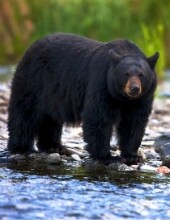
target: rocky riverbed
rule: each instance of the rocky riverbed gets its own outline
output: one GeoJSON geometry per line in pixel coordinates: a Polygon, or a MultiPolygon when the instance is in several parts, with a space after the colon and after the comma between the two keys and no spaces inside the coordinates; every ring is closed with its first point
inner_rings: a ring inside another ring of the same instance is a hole
{"type": "MultiPolygon", "coordinates": [[[[10,155],[6,149],[8,137],[7,126],[7,117],[8,119],[7,111],[9,99],[10,91],[10,84],[5,83],[1,83],[0,86],[0,163],[32,163],[42,163],[53,164],[58,165],[62,163],[70,163],[74,164],[76,162],[80,166],[86,166],[88,169],[95,168],[95,169],[103,167],[110,170],[114,169],[119,170],[136,170],[149,171],[153,172],[158,171],[160,166],[165,166],[162,172],[169,172],[168,166],[170,169],[170,98],[155,99],[154,104],[153,111],[150,118],[139,152],[145,161],[145,164],[140,164],[136,166],[128,166],[124,164],[112,164],[108,166],[105,166],[93,161],[90,159],[88,159],[88,155],[85,149],[85,143],[82,137],[82,130],[80,127],[76,128],[63,128],[62,142],[66,147],[66,155],[61,156],[57,153],[50,154],[40,153],[33,153],[29,155],[10,155]]],[[[111,151],[113,155],[118,155],[119,151],[113,134],[111,142],[111,151]]]]}

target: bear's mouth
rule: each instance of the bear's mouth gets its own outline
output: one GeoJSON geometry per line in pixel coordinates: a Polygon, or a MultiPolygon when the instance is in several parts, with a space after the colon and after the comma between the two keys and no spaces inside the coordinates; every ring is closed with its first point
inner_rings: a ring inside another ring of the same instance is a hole
{"type": "Polygon", "coordinates": [[[136,99],[141,97],[141,95],[139,94],[133,94],[129,93],[127,94],[130,99],[136,99]]]}
{"type": "Polygon", "coordinates": [[[141,95],[142,91],[141,87],[141,83],[139,81],[135,80],[132,80],[134,81],[129,80],[126,85],[125,88],[125,90],[124,90],[127,96],[131,98],[139,98],[141,95]]]}

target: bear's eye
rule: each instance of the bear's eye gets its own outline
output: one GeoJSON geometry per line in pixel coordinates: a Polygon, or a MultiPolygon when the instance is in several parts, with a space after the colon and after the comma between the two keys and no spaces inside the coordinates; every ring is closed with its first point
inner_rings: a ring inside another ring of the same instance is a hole
{"type": "Polygon", "coordinates": [[[128,73],[127,71],[125,74],[126,77],[129,77],[130,75],[129,71],[128,73]]]}
{"type": "Polygon", "coordinates": [[[141,73],[140,72],[139,77],[143,78],[145,76],[143,75],[145,74],[141,73]]]}

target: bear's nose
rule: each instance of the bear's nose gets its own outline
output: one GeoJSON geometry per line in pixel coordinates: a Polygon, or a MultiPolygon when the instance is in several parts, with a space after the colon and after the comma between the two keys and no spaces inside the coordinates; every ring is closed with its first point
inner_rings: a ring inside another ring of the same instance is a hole
{"type": "Polygon", "coordinates": [[[131,93],[134,94],[138,94],[140,91],[140,87],[137,85],[133,85],[131,88],[131,93]]]}

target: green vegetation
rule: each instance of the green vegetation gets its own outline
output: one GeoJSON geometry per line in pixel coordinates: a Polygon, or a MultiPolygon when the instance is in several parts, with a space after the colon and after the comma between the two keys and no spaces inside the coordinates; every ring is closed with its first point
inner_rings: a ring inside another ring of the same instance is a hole
{"type": "MultiPolygon", "coordinates": [[[[168,22],[170,19],[170,1],[166,0],[162,1],[158,0],[149,0],[147,1],[137,0],[85,0],[24,0],[20,1],[16,0],[7,0],[1,2],[8,2],[13,11],[12,16],[8,18],[9,21],[4,20],[5,30],[12,39],[9,43],[4,36],[4,42],[0,41],[0,63],[17,63],[27,46],[37,39],[45,35],[55,32],[70,32],[79,34],[102,41],[108,41],[119,38],[128,38],[138,45],[149,56],[156,51],[159,51],[161,55],[158,64],[157,70],[161,80],[163,77],[163,70],[170,67],[170,23],[168,22]],[[10,27],[9,25],[10,18],[18,25],[20,32],[16,30],[12,32],[17,33],[11,35],[10,27]],[[13,50],[8,50],[10,46],[13,50]]],[[[0,14],[3,8],[0,2],[0,14]]],[[[0,28],[0,37],[2,32],[2,28],[0,28]]]]}
{"type": "Polygon", "coordinates": [[[150,28],[150,30],[146,25],[142,24],[141,23],[142,37],[138,43],[139,45],[147,55],[152,55],[157,51],[159,51],[160,55],[159,60],[157,66],[157,71],[159,74],[159,79],[162,80],[163,80],[164,76],[165,62],[165,48],[163,40],[164,34],[164,29],[163,25],[159,24],[153,29],[154,28],[150,28]]]}

